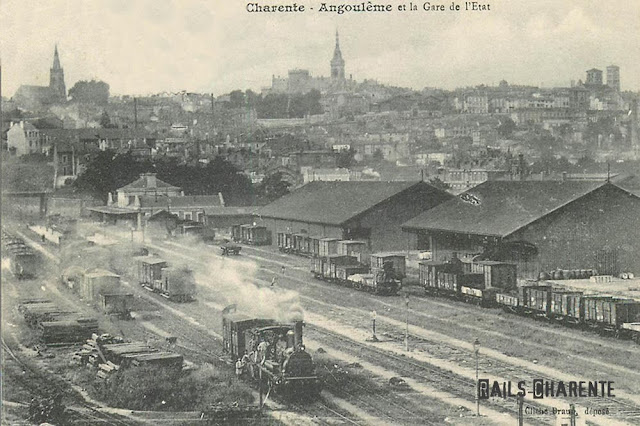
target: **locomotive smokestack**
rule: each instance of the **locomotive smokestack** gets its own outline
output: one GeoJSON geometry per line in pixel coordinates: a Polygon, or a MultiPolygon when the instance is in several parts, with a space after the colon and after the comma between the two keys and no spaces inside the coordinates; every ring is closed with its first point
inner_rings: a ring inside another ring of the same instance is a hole
{"type": "Polygon", "coordinates": [[[295,347],[300,347],[303,343],[303,336],[302,332],[303,328],[303,321],[296,321],[294,324],[294,341],[295,347]]]}
{"type": "Polygon", "coordinates": [[[286,339],[287,337],[287,346],[288,348],[292,348],[295,347],[295,335],[294,331],[288,331],[287,334],[286,339]]]}

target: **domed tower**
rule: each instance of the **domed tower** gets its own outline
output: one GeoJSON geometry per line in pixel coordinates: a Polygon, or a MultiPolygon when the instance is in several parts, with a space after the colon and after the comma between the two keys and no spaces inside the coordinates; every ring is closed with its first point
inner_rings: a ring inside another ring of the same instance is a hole
{"type": "Polygon", "coordinates": [[[337,30],[336,32],[336,41],[334,53],[333,57],[331,61],[331,79],[335,81],[340,81],[345,79],[345,62],[342,57],[339,44],[339,35],[337,30]]]}
{"type": "Polygon", "coordinates": [[[64,80],[64,73],[63,69],[60,64],[58,50],[56,44],[54,54],[53,65],[50,71],[50,85],[49,87],[53,97],[54,97],[57,102],[62,102],[66,101],[67,97],[66,88],[64,80]]]}

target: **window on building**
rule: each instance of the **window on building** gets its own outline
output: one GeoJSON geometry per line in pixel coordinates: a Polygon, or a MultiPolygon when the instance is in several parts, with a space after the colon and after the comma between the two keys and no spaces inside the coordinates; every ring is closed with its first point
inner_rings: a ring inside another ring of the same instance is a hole
{"type": "Polygon", "coordinates": [[[66,155],[62,155],[61,157],[61,161],[64,163],[68,162],[68,156],[66,155]]]}
{"type": "Polygon", "coordinates": [[[190,212],[185,212],[184,215],[184,219],[187,220],[192,220],[192,213],[190,212]]]}
{"type": "Polygon", "coordinates": [[[197,221],[201,223],[204,223],[205,221],[205,217],[204,212],[198,212],[197,215],[197,221]]]}

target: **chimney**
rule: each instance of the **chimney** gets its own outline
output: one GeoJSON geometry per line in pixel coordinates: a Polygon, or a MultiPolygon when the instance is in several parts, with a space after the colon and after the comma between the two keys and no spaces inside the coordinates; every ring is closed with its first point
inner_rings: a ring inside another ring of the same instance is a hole
{"type": "Polygon", "coordinates": [[[19,123],[20,126],[23,130],[24,128],[24,122],[22,119],[19,123]]]}
{"type": "Polygon", "coordinates": [[[295,332],[290,330],[291,331],[288,331],[286,336],[287,342],[287,348],[294,348],[295,346],[295,332]]]}
{"type": "Polygon", "coordinates": [[[222,193],[220,192],[219,191],[218,195],[220,202],[221,206],[224,207],[225,207],[225,201],[222,193]]]}
{"type": "Polygon", "coordinates": [[[302,333],[304,322],[300,320],[299,321],[295,321],[294,326],[294,341],[295,347],[299,348],[299,347],[303,345],[303,335],[302,333]]]}
{"type": "Polygon", "coordinates": [[[157,187],[157,183],[156,174],[154,173],[147,173],[143,176],[145,176],[147,185],[147,188],[155,188],[157,187]]]}

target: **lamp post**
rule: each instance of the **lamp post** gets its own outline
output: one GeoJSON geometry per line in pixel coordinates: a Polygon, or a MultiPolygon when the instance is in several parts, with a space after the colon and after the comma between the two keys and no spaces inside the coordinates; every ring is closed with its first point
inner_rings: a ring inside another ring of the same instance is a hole
{"type": "Polygon", "coordinates": [[[479,387],[479,377],[478,358],[480,346],[480,341],[476,338],[474,342],[473,341],[473,345],[475,356],[475,361],[476,383],[476,393],[475,397],[476,401],[477,416],[480,416],[479,387]]]}

